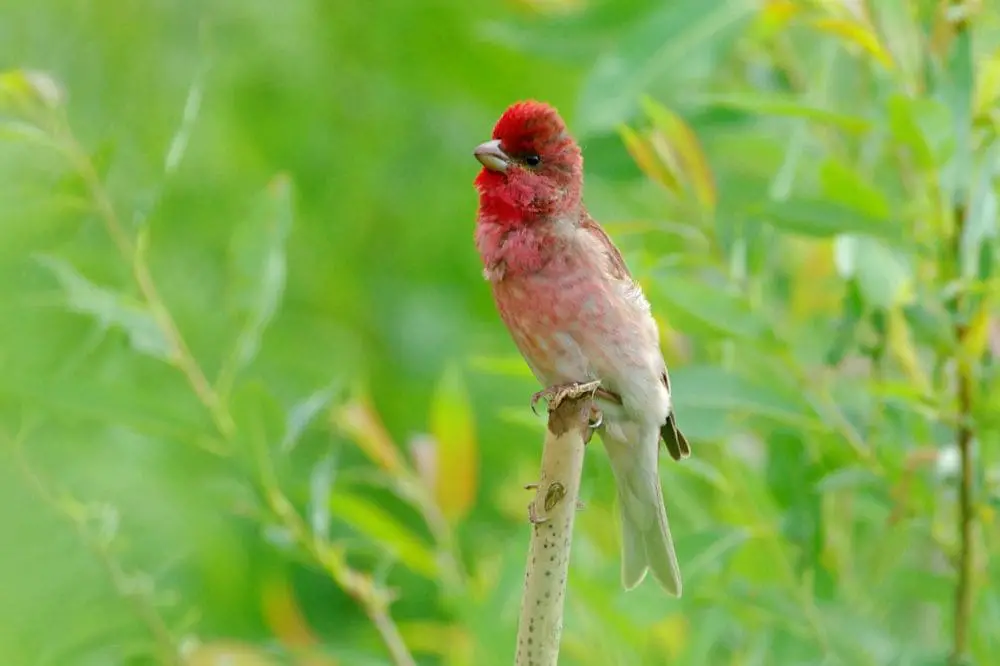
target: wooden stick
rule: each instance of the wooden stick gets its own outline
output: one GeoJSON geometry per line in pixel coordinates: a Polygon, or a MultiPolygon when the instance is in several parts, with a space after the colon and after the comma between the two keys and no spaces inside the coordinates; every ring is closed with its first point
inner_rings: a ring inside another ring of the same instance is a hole
{"type": "Polygon", "coordinates": [[[589,425],[596,383],[555,388],[551,390],[548,424],[542,456],[541,472],[534,499],[529,506],[529,517],[532,527],[517,639],[516,666],[556,666],[558,661],[573,528],[577,506],[585,447],[591,433],[589,425]]]}

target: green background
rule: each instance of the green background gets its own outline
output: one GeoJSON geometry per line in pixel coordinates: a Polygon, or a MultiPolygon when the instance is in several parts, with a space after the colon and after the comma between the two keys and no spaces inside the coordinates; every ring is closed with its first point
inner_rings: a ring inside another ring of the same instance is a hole
{"type": "Polygon", "coordinates": [[[0,663],[5,665],[192,664],[396,664],[375,626],[390,622],[417,664],[505,664],[512,659],[527,537],[525,484],[535,479],[544,423],[527,408],[535,384],[497,318],[472,242],[476,203],[474,149],[509,102],[534,97],[557,105],[585,150],[587,205],[613,236],[653,304],[672,376],[678,420],[695,452],[683,465],[663,460],[661,474],[685,580],[684,599],[667,598],[652,582],[621,592],[613,482],[600,445],[588,449],[566,609],[562,664],[915,665],[993,662],[1000,647],[1000,566],[988,557],[1000,546],[997,215],[1000,186],[1000,11],[993,3],[879,2],[522,0],[508,2],[9,0],[0,9],[0,663]],[[972,528],[963,539],[958,517],[963,484],[972,528]],[[956,634],[955,607],[959,587],[969,594],[956,634]]]}

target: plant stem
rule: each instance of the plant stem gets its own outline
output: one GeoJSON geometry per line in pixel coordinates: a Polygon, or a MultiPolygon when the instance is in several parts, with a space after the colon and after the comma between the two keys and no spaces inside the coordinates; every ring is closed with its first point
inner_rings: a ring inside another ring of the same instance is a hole
{"type": "Polygon", "coordinates": [[[145,255],[146,236],[140,234],[138,244],[129,237],[105,188],[89,157],[72,134],[67,131],[64,137],[65,153],[85,183],[99,215],[103,221],[110,237],[124,259],[132,269],[134,280],[151,314],[167,341],[173,363],[183,374],[200,401],[210,413],[217,429],[227,439],[234,434],[235,426],[230,415],[188,347],[184,338],[159,293],[148,266],[145,255]]]}
{"type": "Polygon", "coordinates": [[[102,567],[116,594],[130,606],[138,619],[147,629],[153,641],[152,656],[160,666],[180,666],[179,647],[166,622],[157,609],[152,589],[136,582],[137,576],[127,573],[112,552],[112,536],[95,535],[87,520],[87,507],[77,499],[69,496],[57,497],[38,473],[31,467],[24,450],[24,441],[27,437],[26,426],[22,426],[21,430],[13,439],[13,453],[18,467],[29,487],[39,499],[72,527],[80,540],[102,567]]]}
{"type": "MultiPolygon", "coordinates": [[[[146,305],[170,346],[171,359],[187,380],[193,392],[210,414],[219,433],[228,443],[236,437],[236,426],[225,400],[210,382],[188,346],[172,315],[159,293],[145,258],[147,236],[141,233],[134,242],[128,234],[100,177],[88,156],[68,128],[62,137],[63,151],[84,181],[109,235],[125,261],[131,266],[134,279],[146,305]]],[[[271,467],[265,442],[259,442],[257,455],[261,480],[273,511],[309,555],[324,568],[336,584],[359,604],[382,638],[395,666],[416,666],[413,659],[388,611],[391,600],[389,593],[374,584],[370,577],[351,568],[342,552],[312,532],[282,492],[271,467]]],[[[137,609],[161,644],[167,643],[169,632],[158,615],[150,615],[146,608],[141,606],[137,609]]],[[[109,572],[118,584],[118,570],[109,567],[109,572]]],[[[163,664],[169,664],[165,646],[163,664]]]]}
{"type": "Polygon", "coordinates": [[[579,385],[550,400],[548,425],[542,454],[541,471],[534,498],[529,507],[529,517],[532,527],[518,631],[515,666],[556,666],[558,662],[573,528],[577,506],[593,393],[596,386],[579,385]]]}
{"type": "MultiPolygon", "coordinates": [[[[974,437],[972,422],[973,359],[967,357],[967,344],[968,326],[962,321],[964,299],[958,298],[956,305],[956,317],[955,334],[957,350],[957,417],[956,440],[960,461],[958,509],[959,542],[958,563],[958,580],[955,592],[954,621],[954,643],[950,663],[955,666],[965,663],[968,646],[973,603],[974,583],[974,527],[975,513],[973,490],[972,444],[974,437]]],[[[955,243],[955,261],[957,267],[966,214],[964,207],[957,206],[955,212],[956,216],[955,243]]]]}

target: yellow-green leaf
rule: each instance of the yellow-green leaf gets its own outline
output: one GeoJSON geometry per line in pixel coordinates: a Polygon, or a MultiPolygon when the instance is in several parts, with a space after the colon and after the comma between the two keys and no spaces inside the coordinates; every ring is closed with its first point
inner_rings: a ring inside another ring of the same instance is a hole
{"type": "Polygon", "coordinates": [[[433,490],[439,506],[450,522],[455,523],[464,517],[474,503],[478,488],[479,456],[471,404],[460,372],[457,366],[449,364],[435,390],[430,409],[430,431],[438,446],[436,471],[433,490]]]}
{"type": "Polygon", "coordinates": [[[376,543],[383,549],[395,556],[408,569],[431,580],[437,580],[439,567],[434,553],[430,547],[390,513],[367,500],[347,492],[337,490],[330,496],[330,511],[333,516],[376,543]]]}
{"type": "Polygon", "coordinates": [[[681,163],[681,172],[689,183],[699,203],[708,210],[714,210],[717,197],[714,177],[706,156],[695,133],[683,119],[671,110],[648,98],[644,98],[642,103],[645,111],[652,121],[656,129],[662,134],[681,163]]]}
{"type": "Polygon", "coordinates": [[[887,69],[892,70],[895,64],[889,52],[881,43],[878,36],[870,26],[849,19],[833,18],[821,18],[811,22],[812,26],[821,31],[835,36],[847,43],[855,45],[874,58],[887,69]]]}
{"type": "Polygon", "coordinates": [[[370,460],[383,469],[393,474],[398,474],[403,468],[403,464],[395,444],[386,430],[369,399],[365,394],[358,394],[355,398],[335,410],[332,416],[334,425],[357,444],[370,460]]]}
{"type": "Polygon", "coordinates": [[[985,350],[989,339],[990,326],[993,316],[992,298],[986,297],[982,302],[977,312],[970,322],[962,341],[962,357],[971,362],[980,357],[985,350]]]}
{"type": "Polygon", "coordinates": [[[889,314],[888,337],[888,347],[893,357],[901,367],[912,385],[920,390],[921,395],[929,395],[931,390],[930,382],[921,364],[906,320],[901,309],[897,307],[890,310],[889,314]]]}
{"type": "Polygon", "coordinates": [[[662,185],[674,193],[680,193],[680,185],[671,167],[670,163],[660,159],[648,141],[628,126],[623,125],[619,127],[619,132],[626,149],[642,172],[650,179],[662,185]]]}
{"type": "Polygon", "coordinates": [[[1000,99],[1000,50],[989,58],[981,60],[978,64],[973,109],[976,116],[988,115],[995,109],[1000,99]]]}

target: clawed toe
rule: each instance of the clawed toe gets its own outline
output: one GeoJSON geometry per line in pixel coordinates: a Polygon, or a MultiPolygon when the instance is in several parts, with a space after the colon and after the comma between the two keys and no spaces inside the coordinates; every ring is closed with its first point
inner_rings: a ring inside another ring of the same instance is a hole
{"type": "Polygon", "coordinates": [[[531,401],[531,407],[533,412],[537,414],[536,406],[539,401],[543,399],[547,400],[549,412],[556,409],[562,401],[568,398],[577,398],[586,395],[595,396],[600,390],[600,381],[592,381],[584,383],[570,383],[552,386],[533,394],[531,401]]]}

